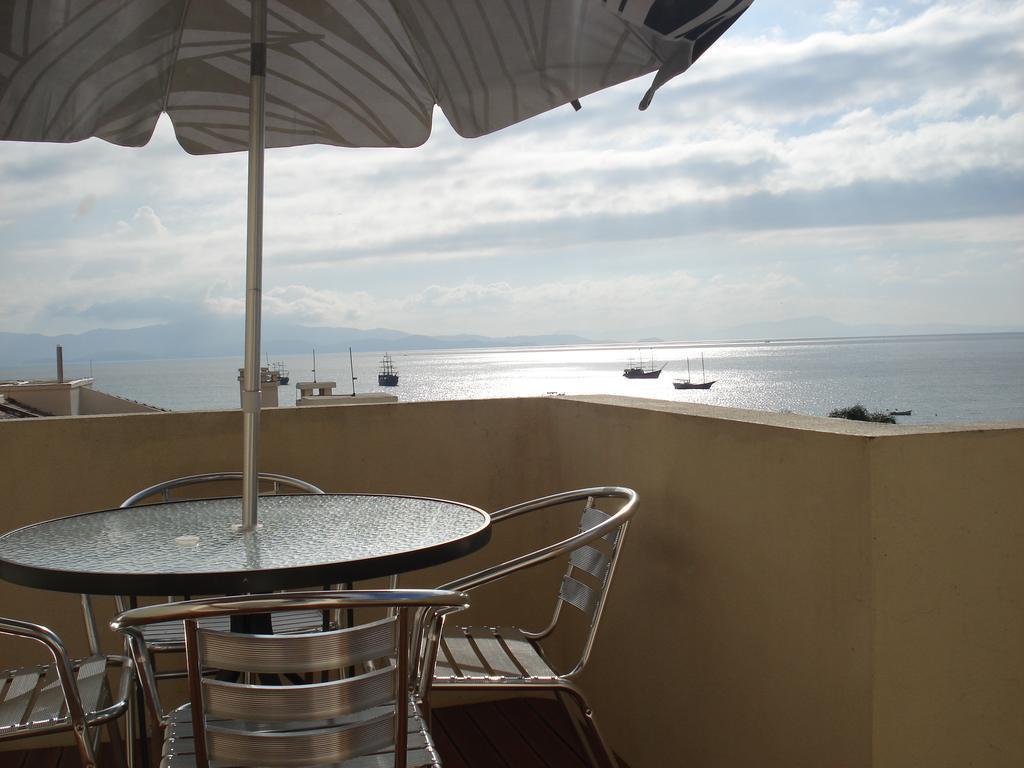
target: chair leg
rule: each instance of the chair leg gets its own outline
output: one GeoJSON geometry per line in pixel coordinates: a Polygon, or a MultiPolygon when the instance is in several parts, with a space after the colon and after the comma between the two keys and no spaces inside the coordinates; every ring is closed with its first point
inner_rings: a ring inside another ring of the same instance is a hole
{"type": "Polygon", "coordinates": [[[609,768],[619,768],[618,762],[598,727],[595,716],[581,689],[571,684],[564,684],[556,690],[555,695],[561,701],[563,695],[567,694],[573,701],[600,747],[603,754],[600,759],[594,754],[590,742],[586,735],[578,731],[584,748],[593,763],[609,768]]]}
{"type": "Polygon", "coordinates": [[[129,768],[126,761],[124,745],[116,720],[111,720],[106,724],[106,728],[110,745],[111,752],[113,753],[114,763],[118,768],[129,768]]]}
{"type": "Polygon", "coordinates": [[[95,756],[96,752],[92,742],[92,735],[86,726],[83,724],[74,726],[74,733],[83,768],[98,768],[98,764],[95,756]]]}
{"type": "Polygon", "coordinates": [[[136,709],[134,695],[134,691],[130,691],[128,696],[124,719],[124,748],[126,755],[128,768],[137,768],[138,765],[145,765],[144,760],[141,764],[137,762],[137,743],[135,739],[135,731],[136,709]]]}

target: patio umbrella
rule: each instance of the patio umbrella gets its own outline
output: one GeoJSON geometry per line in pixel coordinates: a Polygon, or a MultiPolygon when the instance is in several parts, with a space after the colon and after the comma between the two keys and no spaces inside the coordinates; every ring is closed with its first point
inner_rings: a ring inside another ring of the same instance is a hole
{"type": "Polygon", "coordinates": [[[75,142],[94,136],[125,147],[146,145],[162,112],[168,113],[183,149],[195,154],[249,151],[246,323],[243,386],[243,530],[255,528],[260,394],[260,322],[264,148],[316,144],[350,147],[413,147],[427,140],[436,103],[459,135],[477,138],[569,102],[579,109],[579,98],[650,72],[657,72],[639,107],[645,110],[658,87],[687,69],[748,7],[752,0],[268,0],[9,0],[0,7],[0,140],[75,142]]]}

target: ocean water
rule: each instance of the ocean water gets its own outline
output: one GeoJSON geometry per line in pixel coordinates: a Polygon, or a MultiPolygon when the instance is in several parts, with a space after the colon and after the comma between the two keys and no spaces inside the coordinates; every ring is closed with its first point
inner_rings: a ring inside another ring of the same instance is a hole
{"type": "MultiPolygon", "coordinates": [[[[400,387],[386,390],[375,383],[381,353],[355,353],[356,391],[388,391],[407,401],[533,396],[547,394],[611,394],[825,416],[831,409],[860,403],[872,410],[912,410],[911,416],[897,418],[901,424],[926,424],[1024,419],[1024,333],[1010,333],[652,345],[642,350],[645,361],[653,354],[656,365],[667,364],[658,380],[628,380],[621,375],[626,364],[639,353],[635,347],[624,345],[391,352],[400,374],[400,387]],[[711,390],[674,390],[671,380],[686,376],[688,359],[691,379],[701,380],[701,356],[707,378],[716,380],[711,390]]],[[[241,357],[127,362],[67,363],[66,376],[93,375],[98,389],[173,410],[237,408],[239,404],[237,374],[241,357]]],[[[279,389],[280,405],[294,406],[296,381],[312,379],[312,355],[275,356],[270,350],[271,362],[282,361],[291,372],[291,383],[279,389]]],[[[351,392],[348,353],[316,355],[316,379],[337,381],[339,393],[351,392]]],[[[53,376],[52,366],[0,370],[0,378],[53,376]]]]}

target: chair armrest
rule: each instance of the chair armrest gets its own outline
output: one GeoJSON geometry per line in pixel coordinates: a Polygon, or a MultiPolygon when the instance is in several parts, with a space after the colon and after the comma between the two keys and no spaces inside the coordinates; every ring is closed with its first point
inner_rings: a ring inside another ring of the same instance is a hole
{"type": "Polygon", "coordinates": [[[67,706],[69,715],[74,723],[85,723],[85,715],[69,655],[61,639],[50,629],[41,625],[8,618],[0,618],[0,634],[30,639],[43,645],[50,651],[67,706]]]}
{"type": "Polygon", "coordinates": [[[500,522],[525,513],[559,505],[569,502],[589,499],[593,497],[610,497],[626,499],[626,503],[606,520],[595,526],[551,545],[449,582],[438,588],[447,590],[468,591],[567,554],[602,537],[628,520],[634,512],[638,495],[631,489],[616,487],[595,487],[561,493],[526,502],[502,509],[491,515],[492,522],[500,522]]]}

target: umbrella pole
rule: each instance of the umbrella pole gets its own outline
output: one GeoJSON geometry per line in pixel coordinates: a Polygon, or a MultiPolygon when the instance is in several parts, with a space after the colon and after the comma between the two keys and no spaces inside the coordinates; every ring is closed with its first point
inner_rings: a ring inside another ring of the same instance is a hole
{"type": "Polygon", "coordinates": [[[261,396],[260,355],[263,212],[263,186],[265,137],[264,118],[266,55],[266,0],[253,0],[250,64],[250,103],[249,128],[246,286],[244,365],[242,402],[243,420],[243,445],[242,531],[255,530],[257,526],[258,468],[261,396]]]}

